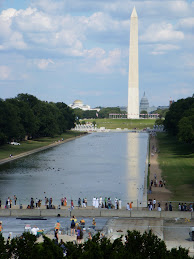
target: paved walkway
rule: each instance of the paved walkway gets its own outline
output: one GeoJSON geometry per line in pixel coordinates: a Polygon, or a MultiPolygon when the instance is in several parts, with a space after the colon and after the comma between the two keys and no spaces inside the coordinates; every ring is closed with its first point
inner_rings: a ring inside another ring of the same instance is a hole
{"type": "MultiPolygon", "coordinates": [[[[160,167],[159,169],[158,157],[158,153],[154,151],[157,150],[158,150],[158,143],[156,138],[154,137],[150,137],[150,170],[149,185],[152,179],[153,181],[154,179],[155,173],[156,175],[157,182],[158,184],[161,179],[162,181],[162,173],[160,167]],[[151,148],[154,147],[154,149],[151,148]]],[[[153,200],[155,198],[157,202],[168,201],[170,200],[171,194],[171,193],[165,186],[161,187],[156,187],[152,186],[152,194],[148,194],[148,200],[151,199],[153,200]]],[[[162,209],[164,209],[164,203],[163,202],[162,207],[163,205],[162,209]]]]}

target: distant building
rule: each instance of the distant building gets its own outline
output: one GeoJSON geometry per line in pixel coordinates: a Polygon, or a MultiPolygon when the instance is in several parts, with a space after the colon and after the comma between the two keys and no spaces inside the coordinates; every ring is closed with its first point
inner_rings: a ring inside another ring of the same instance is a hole
{"type": "Polygon", "coordinates": [[[148,114],[149,103],[147,97],[145,95],[145,91],[144,94],[142,98],[141,97],[140,106],[140,110],[139,108],[141,114],[142,111],[146,111],[148,114]]]}
{"type": "Polygon", "coordinates": [[[153,106],[149,107],[149,102],[146,96],[145,95],[145,91],[144,94],[142,98],[141,97],[140,106],[140,114],[142,111],[146,111],[149,115],[150,114],[157,110],[157,107],[153,106]]]}
{"type": "Polygon", "coordinates": [[[98,112],[100,111],[100,108],[90,108],[90,106],[88,105],[82,104],[84,103],[80,100],[75,100],[72,105],[71,103],[69,106],[70,107],[73,109],[77,109],[75,108],[79,109],[78,108],[85,111],[87,110],[91,111],[94,110],[98,112]]]}
{"type": "Polygon", "coordinates": [[[162,109],[160,110],[169,109],[169,106],[158,106],[157,109],[162,109]]]}
{"type": "Polygon", "coordinates": [[[169,104],[169,108],[174,102],[174,100],[170,99],[169,104]]]}

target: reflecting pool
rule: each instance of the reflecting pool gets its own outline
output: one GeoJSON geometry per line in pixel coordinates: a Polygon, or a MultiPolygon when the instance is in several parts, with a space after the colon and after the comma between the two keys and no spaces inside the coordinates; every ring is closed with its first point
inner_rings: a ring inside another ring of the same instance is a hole
{"type": "Polygon", "coordinates": [[[94,197],[109,197],[113,200],[116,198],[123,200],[123,207],[127,202],[134,201],[135,206],[137,199],[139,203],[145,201],[146,191],[143,186],[146,185],[145,169],[147,165],[146,161],[148,146],[148,134],[144,133],[114,132],[106,133],[93,133],[88,135],[38,153],[14,161],[0,166],[0,196],[3,205],[5,200],[9,196],[17,195],[19,203],[28,204],[31,197],[44,200],[44,197],[52,197],[55,204],[59,204],[61,198],[66,196],[68,200],[73,199],[76,204],[79,197],[82,199],[86,197],[90,206],[94,197]]]}

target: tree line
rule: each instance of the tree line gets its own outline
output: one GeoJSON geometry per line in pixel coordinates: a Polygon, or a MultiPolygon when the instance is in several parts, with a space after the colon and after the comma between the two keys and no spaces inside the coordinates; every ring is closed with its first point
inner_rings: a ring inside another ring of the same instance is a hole
{"type": "Polygon", "coordinates": [[[171,105],[169,110],[166,114],[165,118],[164,123],[165,128],[169,134],[176,136],[180,141],[194,144],[194,95],[191,97],[189,97],[185,99],[181,99],[171,105]]]}
{"type": "Polygon", "coordinates": [[[126,114],[126,111],[121,111],[119,107],[108,107],[104,108],[101,108],[101,109],[98,113],[97,110],[87,110],[85,111],[78,108],[73,110],[77,119],[84,119],[84,118],[88,119],[105,118],[109,118],[109,114],[112,113],[122,114],[126,114]]]}
{"type": "Polygon", "coordinates": [[[22,140],[25,138],[52,137],[57,134],[61,134],[70,129],[74,127],[75,117],[72,109],[63,102],[57,102],[57,103],[42,101],[32,95],[26,94],[18,94],[15,98],[5,99],[6,100],[0,99],[0,144],[3,144],[9,141],[17,141],[22,140]]]}
{"type": "Polygon", "coordinates": [[[6,244],[2,235],[0,234],[0,259],[16,258],[21,259],[31,258],[44,259],[52,258],[55,259],[65,258],[78,259],[92,258],[99,259],[118,259],[122,258],[137,259],[147,259],[151,258],[156,259],[175,259],[179,258],[184,259],[192,258],[188,254],[188,250],[180,247],[167,250],[165,242],[161,240],[155,235],[151,231],[140,234],[140,231],[133,231],[128,231],[125,237],[125,242],[123,242],[122,236],[116,239],[112,242],[107,237],[100,237],[100,233],[96,234],[92,239],[81,244],[77,244],[70,242],[65,243],[61,242],[58,244],[55,240],[51,240],[45,236],[43,236],[43,242],[39,243],[37,242],[37,237],[27,232],[20,237],[16,237],[6,244]]]}

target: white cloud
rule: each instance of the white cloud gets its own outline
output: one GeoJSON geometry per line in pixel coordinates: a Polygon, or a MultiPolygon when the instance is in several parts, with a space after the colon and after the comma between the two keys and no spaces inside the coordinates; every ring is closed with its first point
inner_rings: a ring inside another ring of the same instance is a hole
{"type": "Polygon", "coordinates": [[[194,17],[189,17],[187,18],[181,19],[178,24],[180,27],[187,28],[194,28],[194,17]]]}
{"type": "Polygon", "coordinates": [[[16,17],[18,13],[17,12],[15,9],[9,9],[2,11],[2,12],[0,16],[0,24],[1,28],[0,32],[0,36],[2,44],[0,46],[0,50],[12,48],[19,49],[26,49],[27,47],[26,43],[24,41],[22,33],[19,32],[15,30],[12,30],[13,21],[12,20],[15,15],[16,17]]]}
{"type": "Polygon", "coordinates": [[[81,65],[81,69],[86,72],[91,73],[100,73],[105,74],[112,73],[118,65],[120,65],[121,56],[121,52],[120,49],[115,49],[111,51],[109,51],[107,55],[102,55],[102,57],[97,59],[96,60],[93,64],[93,59],[91,63],[89,59],[88,60],[87,58],[85,63],[81,65]]]}
{"type": "Polygon", "coordinates": [[[91,58],[98,58],[98,59],[102,58],[105,54],[106,53],[104,49],[100,48],[92,48],[94,49],[85,50],[84,53],[86,57],[91,58]]]}
{"type": "MultiPolygon", "coordinates": [[[[167,4],[169,7],[169,9],[173,11],[174,13],[178,14],[182,15],[180,14],[184,15],[184,14],[189,12],[189,5],[186,1],[182,0],[182,1],[177,0],[175,1],[167,1],[167,4]]],[[[162,4],[166,5],[164,4],[166,4],[166,2],[162,4]]]]}
{"type": "Polygon", "coordinates": [[[15,27],[24,32],[26,31],[27,32],[33,31],[34,32],[45,32],[54,31],[56,28],[56,23],[52,16],[44,12],[40,12],[36,10],[38,9],[27,8],[26,10],[19,10],[15,16],[14,19],[15,27]]]}
{"type": "Polygon", "coordinates": [[[157,24],[151,24],[144,33],[140,37],[141,40],[147,42],[159,42],[176,41],[183,40],[184,38],[184,33],[180,31],[174,29],[172,24],[164,22],[163,23],[157,24]]]}
{"type": "Polygon", "coordinates": [[[34,60],[36,61],[34,62],[37,67],[42,70],[45,70],[49,65],[50,64],[54,64],[54,62],[50,59],[42,59],[38,60],[34,60]]]}
{"type": "MultiPolygon", "coordinates": [[[[107,14],[100,12],[93,13],[89,16],[72,16],[68,14],[58,15],[47,13],[36,8],[29,7],[28,9],[22,10],[8,9],[3,11],[0,15],[0,25],[2,25],[2,29],[0,32],[0,36],[2,39],[0,47],[1,50],[14,48],[19,50],[26,49],[32,49],[47,52],[54,50],[56,53],[71,56],[85,56],[86,52],[91,57],[95,53],[91,53],[83,43],[96,40],[100,42],[106,38],[107,42],[111,41],[109,35],[118,41],[118,34],[129,29],[129,20],[122,21],[113,19],[107,14]]],[[[41,1],[41,4],[45,3],[48,1],[41,1]]]]}
{"type": "Polygon", "coordinates": [[[68,2],[65,0],[59,0],[55,1],[51,0],[32,0],[31,2],[31,6],[32,6],[47,12],[55,12],[60,10],[64,8],[65,6],[65,2],[68,2]]]}
{"type": "Polygon", "coordinates": [[[127,20],[117,20],[112,18],[112,17],[105,13],[101,12],[96,12],[89,17],[84,17],[82,22],[85,27],[86,25],[87,29],[91,29],[91,30],[100,32],[101,31],[117,31],[122,30],[126,28],[129,28],[129,19],[127,20]]]}
{"type": "Polygon", "coordinates": [[[4,80],[9,79],[11,70],[10,69],[9,67],[5,66],[0,66],[0,80],[4,80]]]}
{"type": "Polygon", "coordinates": [[[170,44],[156,44],[155,46],[154,44],[153,51],[152,50],[151,54],[155,55],[159,55],[164,54],[168,51],[181,49],[179,48],[181,47],[176,45],[170,44]]]}

